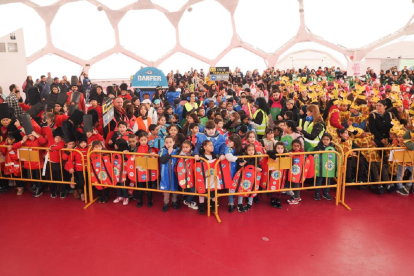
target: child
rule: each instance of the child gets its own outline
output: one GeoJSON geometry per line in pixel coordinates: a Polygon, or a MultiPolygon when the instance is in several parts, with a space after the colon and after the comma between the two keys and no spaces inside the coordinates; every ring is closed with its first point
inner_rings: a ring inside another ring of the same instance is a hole
{"type": "MultiPolygon", "coordinates": [[[[98,203],[102,203],[104,204],[108,202],[109,193],[109,189],[106,187],[100,187],[103,189],[97,189],[98,197],[99,195],[98,202],[98,203]]],[[[102,149],[102,144],[98,141],[94,141],[92,142],[91,151],[101,151],[102,149]]],[[[93,159],[92,155],[101,155],[101,153],[94,153],[91,155],[91,159],[93,159]]]]}
{"type": "MultiPolygon", "coordinates": [[[[177,152],[177,155],[184,156],[191,156],[192,154],[192,147],[193,147],[190,141],[187,140],[183,142],[177,152]]],[[[194,210],[198,210],[198,206],[197,206],[196,202],[193,201],[194,197],[194,195],[187,195],[185,201],[184,199],[184,204],[188,206],[190,208],[194,210]]],[[[195,185],[193,185],[193,187],[184,190],[191,193],[195,193],[195,185]]],[[[187,159],[185,162],[190,162],[194,160],[191,160],[187,159]]]]}
{"type": "Polygon", "coordinates": [[[197,162],[199,159],[199,153],[202,146],[202,143],[206,140],[208,140],[212,142],[214,149],[214,153],[219,155],[221,161],[225,159],[224,151],[226,146],[226,142],[224,136],[219,133],[216,129],[216,125],[215,125],[214,121],[208,121],[206,124],[205,133],[198,133],[197,136],[197,143],[194,152],[194,156],[197,162]]]}
{"type": "MultiPolygon", "coordinates": [[[[15,139],[13,135],[9,133],[7,136],[6,141],[7,148],[3,147],[1,149],[3,155],[6,156],[6,159],[4,171],[4,175],[10,175],[11,177],[15,176],[16,177],[20,177],[20,167],[19,160],[17,152],[18,150],[27,139],[29,137],[24,136],[22,140],[16,143],[15,144],[15,139]]],[[[17,191],[17,195],[22,195],[24,191],[24,181],[16,181],[17,191]]]]}
{"type": "MultiPolygon", "coordinates": [[[[60,150],[65,147],[65,142],[63,139],[63,133],[61,128],[56,128],[53,132],[54,142],[49,148],[49,160],[51,168],[51,172],[47,163],[46,167],[49,175],[51,174],[51,180],[56,181],[62,181],[61,161],[61,157],[60,150]]],[[[49,185],[51,194],[51,198],[57,198],[57,184],[51,183],[49,185]]],[[[59,189],[61,199],[66,197],[67,188],[65,184],[61,184],[59,189]]]]}
{"type": "Polygon", "coordinates": [[[204,127],[205,125],[208,120],[208,119],[205,115],[205,111],[203,107],[199,107],[197,111],[197,114],[199,118],[200,122],[204,127]]]}
{"type": "Polygon", "coordinates": [[[257,154],[264,154],[264,150],[261,143],[260,142],[256,140],[256,134],[254,131],[250,131],[248,132],[247,133],[245,139],[242,140],[242,143],[243,147],[248,146],[246,145],[251,144],[255,145],[256,150],[257,154]]]}
{"type": "MultiPolygon", "coordinates": [[[[177,191],[178,187],[177,178],[174,172],[175,162],[176,162],[175,158],[170,158],[177,153],[177,149],[174,144],[174,138],[171,136],[166,136],[164,146],[159,153],[160,158],[159,160],[161,164],[161,173],[160,190],[169,191],[177,191]]],[[[163,194],[164,200],[164,204],[161,211],[165,212],[169,209],[169,202],[170,192],[164,192],[163,194]]],[[[177,201],[177,194],[173,192],[172,197],[172,205],[174,209],[180,209],[177,201]]]]}
{"type": "Polygon", "coordinates": [[[152,124],[149,127],[149,131],[148,140],[150,141],[154,140],[158,138],[159,129],[160,128],[156,126],[158,125],[152,124]]]}
{"type": "MultiPolygon", "coordinates": [[[[261,168],[257,167],[257,161],[253,158],[248,158],[244,160],[242,159],[237,161],[237,171],[243,167],[248,165],[252,165],[255,166],[256,172],[261,172],[262,170],[261,168]]],[[[253,195],[249,195],[248,199],[248,203],[244,208],[243,205],[243,196],[239,196],[238,199],[238,211],[241,212],[246,212],[250,210],[252,206],[253,200],[253,195]]],[[[243,155],[247,155],[252,156],[257,155],[256,150],[256,148],[254,144],[248,144],[245,148],[245,154],[243,155]]],[[[256,190],[254,186],[259,185],[255,179],[255,183],[251,184],[253,185],[251,191],[252,191],[256,190]]]]}
{"type": "Polygon", "coordinates": [[[275,147],[277,142],[274,137],[275,136],[274,131],[272,128],[268,127],[265,131],[265,139],[264,137],[261,141],[262,146],[264,147],[266,151],[275,151],[275,147]]]}
{"type": "Polygon", "coordinates": [[[91,145],[93,141],[95,141],[104,142],[104,141],[103,137],[99,134],[97,130],[94,129],[93,131],[88,131],[86,132],[87,140],[87,145],[91,145]]]}
{"type": "Polygon", "coordinates": [[[225,131],[224,133],[223,126],[224,126],[223,119],[217,118],[214,121],[214,122],[216,126],[216,130],[222,135],[224,135],[225,131]]]}
{"type": "Polygon", "coordinates": [[[285,122],[286,126],[284,129],[284,133],[281,140],[284,141],[285,145],[285,147],[289,150],[290,150],[292,146],[289,142],[289,140],[293,140],[297,139],[301,144],[301,148],[304,148],[304,141],[303,137],[297,129],[295,123],[292,121],[290,120],[285,122]],[[290,137],[286,139],[283,138],[287,136],[291,136],[290,137]]]}
{"type": "MultiPolygon", "coordinates": [[[[138,174],[136,178],[138,181],[138,188],[148,188],[152,189],[156,188],[156,178],[158,175],[158,171],[148,170],[142,170],[144,171],[138,169],[138,174]]],[[[148,138],[147,133],[141,133],[138,137],[137,152],[140,153],[150,154],[153,158],[158,153],[157,149],[153,148],[148,145],[148,138]]],[[[144,191],[140,190],[137,193],[138,200],[137,205],[138,208],[142,207],[143,201],[143,195],[144,191]]],[[[152,208],[153,204],[153,194],[151,191],[147,191],[147,197],[148,201],[147,206],[152,208]]]]}
{"type": "Polygon", "coordinates": [[[120,121],[118,124],[117,132],[116,130],[110,139],[107,143],[111,148],[115,143],[116,140],[121,138],[127,141],[128,137],[128,135],[132,132],[128,131],[128,124],[124,121],[120,121]]]}
{"type": "MultiPolygon", "coordinates": [[[[234,134],[229,137],[226,149],[225,150],[225,155],[226,159],[230,162],[230,168],[231,178],[233,179],[237,171],[237,162],[238,156],[242,154],[242,143],[241,139],[238,135],[234,134]]],[[[229,208],[228,210],[231,214],[234,210],[234,196],[229,196],[229,204],[228,202],[229,208]]]]}
{"type": "MultiPolygon", "coordinates": [[[[285,184],[286,170],[276,170],[271,172],[270,171],[269,187],[270,185],[269,190],[278,189],[283,189],[285,184]]],[[[274,159],[275,161],[279,158],[275,155],[280,154],[287,153],[287,149],[285,147],[283,142],[277,142],[276,145],[276,150],[274,151],[269,150],[267,153],[268,154],[270,158],[274,159]]],[[[282,208],[281,201],[282,192],[275,192],[275,193],[271,193],[271,206],[280,209],[282,208]]]]}
{"type": "Polygon", "coordinates": [[[197,135],[199,132],[199,127],[197,123],[191,123],[189,126],[190,132],[191,132],[189,137],[188,138],[191,142],[194,148],[197,143],[197,135]]]}
{"type": "Polygon", "coordinates": [[[167,131],[168,135],[172,137],[174,139],[176,135],[180,132],[179,127],[176,125],[171,125],[167,127],[167,131]]]}
{"type": "MultiPolygon", "coordinates": [[[[117,197],[113,202],[114,204],[118,203],[122,201],[124,206],[129,204],[129,199],[128,190],[124,188],[118,188],[116,189],[117,193],[117,197]]],[[[117,139],[115,142],[115,149],[120,152],[128,151],[128,145],[127,141],[122,138],[121,139],[117,139]]],[[[120,181],[117,183],[115,184],[118,186],[124,186],[125,183],[124,183],[120,181]]],[[[120,180],[122,180],[122,178],[120,175],[120,180]]],[[[127,156],[123,156],[124,158],[127,156]]]]}
{"type": "MultiPolygon", "coordinates": [[[[331,153],[329,154],[318,154],[318,159],[323,160],[323,161],[318,163],[322,164],[322,169],[319,164],[316,180],[316,186],[326,185],[330,185],[331,181],[331,178],[335,177],[336,166],[338,166],[337,160],[337,156],[331,153]],[[332,160],[328,160],[330,155],[332,155],[332,160]],[[334,172],[333,176],[329,171],[333,171],[334,172]]],[[[324,133],[321,140],[315,148],[314,151],[322,151],[329,150],[326,148],[334,148],[334,144],[332,142],[332,136],[328,133],[324,133]]],[[[333,198],[329,195],[329,188],[324,188],[322,197],[329,201],[333,198]]],[[[315,193],[314,198],[315,200],[320,201],[320,189],[315,189],[315,193]]],[[[328,149],[331,150],[333,149],[328,149]]]]}
{"type": "MultiPolygon", "coordinates": [[[[296,139],[292,141],[292,148],[290,152],[292,152],[292,168],[289,173],[288,186],[290,185],[292,189],[293,188],[299,188],[302,182],[303,168],[303,164],[305,159],[305,155],[293,155],[294,153],[303,152],[304,152],[301,142],[297,139],[296,139]]],[[[300,192],[299,190],[295,190],[294,192],[293,190],[293,197],[287,201],[290,204],[295,204],[293,205],[300,204],[298,203],[302,200],[300,197],[300,192]]]]}
{"type": "Polygon", "coordinates": [[[158,118],[158,123],[157,121],[159,131],[158,133],[158,137],[163,139],[163,138],[167,136],[166,125],[166,117],[164,116],[162,116],[158,118]]]}
{"type": "Polygon", "coordinates": [[[241,124],[240,123],[240,117],[238,113],[237,112],[233,112],[235,113],[230,114],[230,119],[224,126],[224,130],[225,128],[228,132],[235,133],[237,128],[239,128],[241,124]]]}

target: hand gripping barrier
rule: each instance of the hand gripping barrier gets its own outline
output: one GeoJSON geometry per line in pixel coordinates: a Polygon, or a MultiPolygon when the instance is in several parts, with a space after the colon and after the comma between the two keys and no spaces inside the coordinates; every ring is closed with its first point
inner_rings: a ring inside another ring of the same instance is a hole
{"type": "Polygon", "coordinates": [[[226,183],[226,172],[222,170],[222,163],[217,161],[214,168],[215,189],[214,193],[215,203],[215,215],[218,222],[221,222],[218,212],[218,201],[220,197],[240,196],[253,197],[261,193],[278,193],[290,191],[297,191],[313,189],[336,188],[336,206],[340,202],[342,155],[334,150],[327,151],[303,152],[279,154],[275,160],[271,159],[268,155],[238,156],[238,160],[242,159],[246,160],[246,164],[241,167],[234,175],[230,184],[226,183]],[[305,186],[305,179],[313,179],[313,184],[305,186]],[[218,193],[220,189],[228,190],[228,192],[218,193]],[[247,159],[254,159],[254,162],[247,163],[247,159]],[[335,183],[331,183],[332,179],[335,183]]]}
{"type": "Polygon", "coordinates": [[[382,148],[367,148],[353,149],[346,153],[344,160],[343,177],[343,185],[340,203],[349,210],[352,210],[345,202],[345,197],[346,187],[365,185],[378,185],[380,186],[388,184],[387,186],[393,184],[412,183],[414,178],[413,172],[409,180],[402,180],[404,173],[406,169],[413,170],[414,156],[414,152],[401,147],[397,148],[393,147],[386,147],[382,148]],[[395,174],[397,174],[397,180],[392,180],[395,174]]]}
{"type": "Polygon", "coordinates": [[[87,162],[88,160],[87,172],[90,185],[89,186],[90,203],[85,208],[93,204],[99,198],[93,198],[93,187],[99,190],[110,188],[124,189],[128,190],[130,195],[135,191],[160,192],[164,193],[188,195],[198,196],[207,198],[207,215],[210,216],[210,185],[206,186],[205,181],[210,175],[210,166],[206,159],[201,158],[197,161],[191,156],[177,156],[173,155],[166,163],[169,169],[163,170],[158,155],[154,153],[150,154],[129,152],[123,152],[100,150],[95,150],[88,153],[87,162]],[[166,173],[165,177],[169,178],[165,185],[160,182],[160,174],[166,173]],[[172,174],[177,174],[179,184],[174,182],[176,182],[172,174]],[[199,183],[201,179],[203,183],[203,187],[199,183]]]}
{"type": "MultiPolygon", "coordinates": [[[[52,170],[52,163],[49,159],[50,153],[50,148],[44,147],[25,147],[15,148],[5,145],[0,145],[1,152],[0,159],[2,166],[0,173],[0,179],[35,182],[42,183],[57,184],[76,185],[74,174],[66,171],[62,162],[53,164],[60,164],[58,165],[54,165],[52,170]]],[[[79,150],[64,148],[59,150],[59,160],[74,160],[73,155],[78,154],[81,158],[76,159],[78,164],[82,168],[83,180],[86,176],[85,171],[85,161],[82,154],[79,150]]],[[[85,196],[85,204],[89,203],[86,194],[87,194],[87,185],[84,183],[83,188],[85,196]]]]}

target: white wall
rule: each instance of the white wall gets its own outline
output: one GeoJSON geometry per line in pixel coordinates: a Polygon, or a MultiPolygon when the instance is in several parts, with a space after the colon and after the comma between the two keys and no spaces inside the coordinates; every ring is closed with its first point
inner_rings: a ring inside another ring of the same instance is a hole
{"type": "Polygon", "coordinates": [[[338,66],[342,68],[345,65],[338,61],[330,55],[326,53],[315,51],[310,50],[306,51],[303,51],[292,53],[283,57],[282,59],[278,61],[275,67],[281,70],[289,69],[293,67],[298,68],[302,68],[306,65],[311,69],[317,69],[319,66],[324,67],[338,66]]]}
{"type": "MultiPolygon", "coordinates": [[[[21,88],[27,76],[26,55],[25,50],[23,33],[23,29],[19,29],[14,32],[16,39],[11,41],[10,34],[0,38],[0,43],[6,43],[6,52],[0,52],[0,85],[3,89],[3,93],[7,95],[9,94],[9,87],[11,84],[15,84],[21,88]],[[9,53],[7,48],[7,43],[18,43],[18,52],[13,52],[9,53]]],[[[24,98],[24,93],[21,93],[24,98]]]]}
{"type": "Polygon", "coordinates": [[[386,58],[396,59],[400,57],[406,59],[413,59],[414,57],[414,42],[402,41],[404,42],[399,42],[384,46],[376,49],[368,53],[365,57],[366,59],[371,58],[377,58],[388,59],[386,58]]]}

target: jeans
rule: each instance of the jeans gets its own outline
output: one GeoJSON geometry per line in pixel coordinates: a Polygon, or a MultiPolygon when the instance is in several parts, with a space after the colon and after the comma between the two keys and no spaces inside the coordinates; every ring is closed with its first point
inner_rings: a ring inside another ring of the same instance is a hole
{"type": "MultiPolygon", "coordinates": [[[[118,197],[129,198],[128,191],[128,189],[124,189],[118,188],[115,190],[117,191],[117,195],[118,197]]],[[[117,186],[122,186],[123,188],[124,184],[125,183],[117,183],[117,186]]]]}
{"type": "MultiPolygon", "coordinates": [[[[405,170],[409,170],[412,174],[413,172],[413,168],[412,166],[410,167],[398,165],[397,176],[397,181],[401,181],[403,177],[405,170]]],[[[398,189],[399,189],[403,188],[403,184],[401,183],[397,183],[397,185],[398,189]]],[[[409,187],[410,187],[414,184],[412,182],[405,184],[409,187]]],[[[412,175],[411,178],[412,180],[412,175]]]]}
{"type": "MultiPolygon", "coordinates": [[[[239,196],[238,199],[238,204],[241,204],[242,206],[243,202],[243,198],[244,198],[243,196],[239,196]]],[[[253,197],[248,197],[248,204],[251,205],[252,205],[253,199],[253,197]]]]}
{"type": "MultiPolygon", "coordinates": [[[[317,177],[316,180],[316,186],[326,185],[330,185],[331,179],[332,178],[326,177],[317,177]]],[[[329,188],[323,188],[323,194],[328,194],[329,192],[329,188]]],[[[320,189],[315,189],[315,194],[319,194],[320,193],[320,189]]]]}
{"type": "MultiPolygon", "coordinates": [[[[189,203],[193,202],[194,196],[195,195],[187,195],[185,199],[185,201],[189,203]]],[[[195,186],[191,187],[193,188],[186,189],[186,191],[191,193],[195,193],[195,186]]]]}

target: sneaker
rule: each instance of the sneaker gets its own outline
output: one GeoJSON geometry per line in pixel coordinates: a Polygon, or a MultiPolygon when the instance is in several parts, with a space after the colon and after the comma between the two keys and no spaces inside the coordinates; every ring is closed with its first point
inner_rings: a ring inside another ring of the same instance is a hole
{"type": "Polygon", "coordinates": [[[177,210],[179,209],[179,206],[177,202],[172,202],[172,207],[177,210]]]}
{"type": "Polygon", "coordinates": [[[169,206],[168,204],[164,204],[162,208],[162,212],[166,212],[168,210],[169,206]]]}
{"type": "Polygon", "coordinates": [[[296,205],[300,203],[298,202],[300,202],[298,198],[292,198],[286,202],[288,202],[288,203],[292,205],[296,205]]]}
{"type": "Polygon", "coordinates": [[[384,194],[384,189],[382,185],[378,187],[377,190],[377,194],[381,194],[380,195],[384,194]]]}
{"type": "Polygon", "coordinates": [[[320,201],[321,200],[320,195],[321,194],[317,193],[314,195],[314,199],[317,201],[320,201]]]}
{"type": "Polygon", "coordinates": [[[276,199],[276,208],[281,209],[282,209],[282,206],[280,202],[280,199],[276,199]]]}
{"type": "Polygon", "coordinates": [[[36,198],[42,195],[43,193],[42,189],[40,188],[36,188],[36,190],[33,196],[34,197],[36,198]]]}
{"type": "Polygon", "coordinates": [[[50,194],[51,198],[56,198],[57,196],[56,192],[51,192],[51,196],[50,194]]]}
{"type": "Polygon", "coordinates": [[[194,210],[198,210],[198,206],[197,206],[196,202],[192,202],[187,206],[190,208],[194,210]]]}
{"type": "Polygon", "coordinates": [[[66,192],[61,192],[60,195],[61,200],[62,199],[66,198],[66,192]]]}
{"type": "Polygon", "coordinates": [[[75,199],[80,199],[80,195],[79,191],[75,189],[73,195],[75,199]]]}
{"type": "Polygon", "coordinates": [[[37,188],[36,185],[37,184],[33,184],[31,188],[30,189],[31,192],[34,193],[35,193],[37,188]]]}
{"type": "Polygon", "coordinates": [[[271,198],[270,203],[271,206],[275,208],[276,208],[276,203],[275,198],[271,198]]]}
{"type": "Polygon", "coordinates": [[[128,205],[129,201],[129,198],[124,198],[123,201],[123,205],[125,205],[123,206],[128,205]]]}
{"type": "Polygon", "coordinates": [[[143,207],[142,206],[142,199],[138,199],[137,206],[139,208],[143,207]]]}
{"type": "Polygon", "coordinates": [[[234,204],[229,204],[228,212],[231,213],[233,213],[234,209],[234,204]]]}
{"type": "Polygon", "coordinates": [[[332,197],[327,193],[325,193],[321,196],[324,198],[329,201],[333,200],[332,199],[332,197]]]}
{"type": "Polygon", "coordinates": [[[246,212],[250,210],[252,206],[253,205],[247,204],[244,208],[246,212]]]}
{"type": "Polygon", "coordinates": [[[149,200],[147,204],[147,207],[153,207],[153,201],[151,200],[149,200]]]}
{"type": "Polygon", "coordinates": [[[17,188],[17,195],[19,196],[23,194],[24,190],[23,188],[17,188]]]}
{"type": "Polygon", "coordinates": [[[184,199],[183,204],[188,206],[192,203],[190,202],[188,202],[185,200],[184,199]]]}
{"type": "Polygon", "coordinates": [[[237,208],[238,210],[238,212],[245,212],[245,210],[242,204],[238,204],[237,208]]]}
{"type": "Polygon", "coordinates": [[[404,196],[408,196],[409,194],[407,190],[403,187],[399,189],[398,188],[397,193],[404,196]]]}
{"type": "Polygon", "coordinates": [[[112,202],[115,203],[120,203],[118,202],[123,201],[123,197],[118,197],[112,202]]]}
{"type": "Polygon", "coordinates": [[[199,214],[204,215],[205,213],[205,203],[200,203],[199,207],[198,211],[199,209],[199,214]]]}
{"type": "Polygon", "coordinates": [[[84,203],[85,199],[85,195],[83,193],[80,195],[81,201],[83,201],[84,203]]]}
{"type": "Polygon", "coordinates": [[[299,197],[296,199],[300,202],[303,200],[301,199],[303,198],[299,197]]]}

